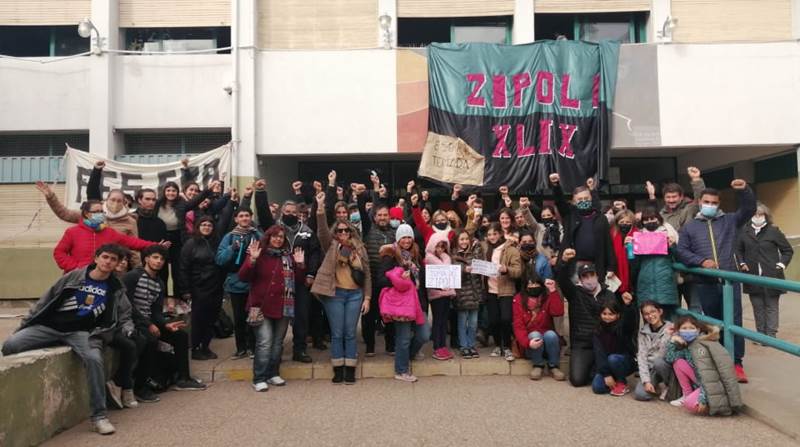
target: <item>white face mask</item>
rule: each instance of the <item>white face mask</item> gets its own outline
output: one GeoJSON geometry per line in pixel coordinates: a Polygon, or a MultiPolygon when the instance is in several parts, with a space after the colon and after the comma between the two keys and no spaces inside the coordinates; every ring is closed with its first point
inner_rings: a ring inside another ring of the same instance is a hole
{"type": "Polygon", "coordinates": [[[753,216],[751,219],[752,224],[755,226],[760,226],[765,225],[766,221],[764,216],[753,216]]]}

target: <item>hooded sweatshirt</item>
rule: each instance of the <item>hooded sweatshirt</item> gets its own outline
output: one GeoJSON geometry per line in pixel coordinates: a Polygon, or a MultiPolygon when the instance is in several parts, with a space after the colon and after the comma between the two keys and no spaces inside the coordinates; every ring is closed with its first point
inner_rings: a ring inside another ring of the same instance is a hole
{"type": "MultiPolygon", "coordinates": [[[[449,253],[449,238],[447,232],[434,232],[430,237],[426,246],[426,252],[425,261],[426,265],[451,265],[452,263],[449,253]],[[435,253],[435,247],[441,242],[445,242],[446,246],[445,252],[438,256],[435,253]]],[[[428,288],[428,296],[430,300],[449,297],[453,297],[457,294],[454,289],[432,289],[428,288]]]]}

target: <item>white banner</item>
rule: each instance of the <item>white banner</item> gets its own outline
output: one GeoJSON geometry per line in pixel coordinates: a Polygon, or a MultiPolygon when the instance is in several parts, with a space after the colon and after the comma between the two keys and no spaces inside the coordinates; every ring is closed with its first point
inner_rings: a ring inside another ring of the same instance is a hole
{"type": "MultiPolygon", "coordinates": [[[[86,188],[91,171],[97,161],[105,161],[101,186],[103,197],[109,190],[119,189],[134,196],[139,189],[148,188],[159,190],[159,186],[168,181],[174,181],[181,185],[181,161],[161,164],[143,164],[125,163],[105,159],[99,156],[69,147],[65,156],[65,176],[66,184],[64,205],[76,210],[87,197],[86,188]]],[[[189,168],[196,173],[194,180],[204,188],[211,179],[223,181],[225,185],[230,185],[231,173],[231,145],[226,145],[198,155],[189,159],[189,168]]]]}
{"type": "Polygon", "coordinates": [[[460,265],[426,265],[425,278],[425,284],[426,288],[445,289],[461,289],[461,269],[460,265]]]}
{"type": "Polygon", "coordinates": [[[495,277],[499,275],[498,266],[492,262],[483,260],[473,259],[471,265],[471,273],[490,277],[495,277]]]}

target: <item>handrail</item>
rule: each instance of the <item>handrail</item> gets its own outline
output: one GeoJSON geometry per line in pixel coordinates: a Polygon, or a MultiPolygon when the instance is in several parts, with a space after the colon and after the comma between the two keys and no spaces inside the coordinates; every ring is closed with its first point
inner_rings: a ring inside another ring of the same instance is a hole
{"type": "Polygon", "coordinates": [[[678,314],[692,316],[700,321],[721,327],[724,336],[724,345],[730,356],[734,357],[734,343],[733,336],[740,336],[788,353],[800,357],[800,345],[795,344],[769,336],[735,325],[733,320],[734,292],[734,283],[741,283],[782,290],[800,292],[800,282],[791,281],[765,277],[757,275],[715,269],[697,268],[688,267],[680,263],[675,263],[671,266],[676,271],[721,279],[723,284],[723,321],[682,308],[677,309],[678,314]]]}

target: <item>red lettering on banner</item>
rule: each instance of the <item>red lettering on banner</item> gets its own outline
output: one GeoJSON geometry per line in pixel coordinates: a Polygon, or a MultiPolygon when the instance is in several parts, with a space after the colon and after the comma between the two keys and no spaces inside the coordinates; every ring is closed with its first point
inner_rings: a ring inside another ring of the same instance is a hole
{"type": "Polygon", "coordinates": [[[523,158],[535,155],[536,151],[536,146],[530,146],[526,147],[524,144],[525,134],[525,125],[521,124],[516,124],[516,138],[517,154],[517,158],[523,158]]]}
{"type": "Polygon", "coordinates": [[[580,100],[569,98],[569,92],[570,74],[563,74],[561,80],[561,97],[560,95],[561,106],[565,108],[576,109],[580,109],[580,100]]]}
{"type": "Polygon", "coordinates": [[[592,95],[592,108],[599,108],[599,100],[600,78],[600,74],[596,74],[593,78],[592,95]]]}
{"type": "Polygon", "coordinates": [[[497,139],[497,143],[494,151],[492,155],[493,158],[510,158],[511,155],[507,147],[506,140],[511,127],[510,125],[505,124],[501,125],[500,124],[493,126],[492,131],[493,129],[494,134],[497,139]]]}
{"type": "Polygon", "coordinates": [[[572,124],[563,124],[558,124],[561,131],[561,144],[558,150],[559,155],[566,158],[570,159],[574,159],[574,153],[571,148],[571,140],[577,131],[577,126],[572,124]]]}
{"type": "Polygon", "coordinates": [[[536,98],[539,103],[546,104],[552,104],[554,99],[554,77],[552,73],[545,71],[540,71],[537,73],[536,88],[536,98]],[[546,91],[544,85],[545,81],[547,84],[546,91]]]}
{"type": "Polygon", "coordinates": [[[522,104],[522,98],[525,89],[531,85],[531,78],[530,73],[524,72],[513,76],[513,83],[514,91],[513,106],[516,108],[520,108],[522,104]]]}
{"type": "Polygon", "coordinates": [[[506,108],[507,104],[506,95],[506,75],[496,75],[492,77],[493,88],[492,99],[492,104],[494,108],[498,108],[502,109],[506,108]]]}
{"type": "Polygon", "coordinates": [[[467,99],[467,105],[475,107],[485,107],[485,98],[478,96],[480,93],[486,81],[486,76],[481,73],[471,73],[466,75],[467,81],[471,83],[475,83],[471,92],[467,99]]]}
{"type": "Polygon", "coordinates": [[[549,155],[553,152],[551,150],[550,139],[551,131],[553,123],[553,119],[542,119],[539,123],[539,140],[538,155],[549,155]]]}

